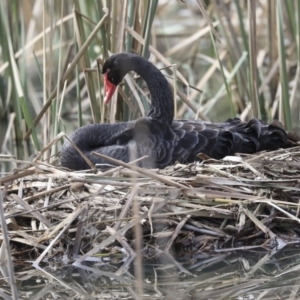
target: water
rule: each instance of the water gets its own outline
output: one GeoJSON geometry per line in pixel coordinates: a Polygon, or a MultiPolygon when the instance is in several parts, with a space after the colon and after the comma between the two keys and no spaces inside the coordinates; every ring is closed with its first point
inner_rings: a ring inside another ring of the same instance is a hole
{"type": "MultiPolygon", "coordinates": [[[[143,260],[143,279],[144,299],[260,299],[299,299],[300,261],[299,245],[278,251],[270,252],[263,249],[248,251],[235,251],[219,254],[186,254],[179,257],[174,257],[163,253],[157,257],[143,260]]],[[[19,261],[16,266],[16,277],[21,299],[66,299],[70,296],[74,299],[135,299],[135,280],[133,263],[127,265],[131,258],[112,257],[96,262],[85,262],[81,267],[77,268],[69,264],[62,263],[58,257],[47,263],[42,263],[40,270],[32,268],[30,264],[19,261]]],[[[2,277],[0,291],[9,294],[10,288],[2,277]]]]}

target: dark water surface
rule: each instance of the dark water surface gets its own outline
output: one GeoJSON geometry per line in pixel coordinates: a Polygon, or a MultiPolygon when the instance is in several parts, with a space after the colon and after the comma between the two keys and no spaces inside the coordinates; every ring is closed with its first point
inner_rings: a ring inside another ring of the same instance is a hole
{"type": "MultiPolygon", "coordinates": [[[[80,267],[73,266],[72,262],[55,258],[55,261],[40,264],[41,269],[32,268],[32,264],[15,260],[17,285],[19,291],[20,299],[66,299],[70,297],[74,299],[140,299],[136,290],[137,285],[143,285],[143,299],[250,299],[300,299],[300,246],[296,245],[292,247],[287,247],[282,250],[271,252],[261,248],[250,251],[227,251],[223,253],[184,255],[176,257],[163,253],[155,258],[151,258],[143,260],[143,282],[136,282],[135,277],[134,258],[113,256],[102,258],[96,257],[97,262],[83,262],[80,267]]],[[[0,280],[0,292],[8,296],[0,299],[10,299],[11,292],[9,285],[2,276],[0,280]]]]}

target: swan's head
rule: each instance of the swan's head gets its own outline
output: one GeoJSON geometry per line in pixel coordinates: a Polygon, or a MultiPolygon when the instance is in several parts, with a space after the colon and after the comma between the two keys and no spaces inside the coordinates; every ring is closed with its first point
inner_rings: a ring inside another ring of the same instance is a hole
{"type": "Polygon", "coordinates": [[[104,80],[106,93],[104,103],[107,104],[111,99],[117,87],[121,82],[126,74],[133,69],[133,63],[131,58],[136,55],[129,53],[119,53],[114,55],[113,55],[106,60],[103,66],[102,74],[104,74],[104,80]]]}

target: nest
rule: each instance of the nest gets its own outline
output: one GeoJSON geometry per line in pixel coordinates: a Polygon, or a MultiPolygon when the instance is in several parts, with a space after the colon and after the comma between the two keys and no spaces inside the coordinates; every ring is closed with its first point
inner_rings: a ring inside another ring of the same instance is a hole
{"type": "Polygon", "coordinates": [[[2,227],[0,257],[7,267],[2,273],[0,295],[10,293],[10,286],[4,279],[9,274],[10,258],[5,259],[5,251],[9,251],[15,267],[14,277],[26,283],[18,292],[26,296],[26,284],[33,280],[44,278],[35,289],[36,293],[63,292],[75,298],[89,297],[92,292],[98,292],[116,299],[128,299],[138,292],[151,294],[151,299],[165,297],[172,300],[175,294],[177,299],[189,299],[201,292],[203,299],[220,299],[220,293],[227,299],[234,299],[243,293],[250,293],[256,297],[262,293],[284,297],[299,280],[298,275],[291,277],[295,269],[288,267],[291,262],[296,263],[300,258],[291,250],[299,243],[300,231],[299,223],[300,175],[300,147],[231,157],[218,161],[202,156],[203,162],[186,165],[179,164],[160,170],[148,170],[124,163],[105,172],[70,172],[42,162],[30,164],[1,179],[1,205],[2,227]],[[290,253],[277,259],[270,267],[262,270],[263,263],[272,261],[280,253],[290,253]],[[282,287],[273,284],[275,276],[280,277],[282,287]],[[90,283],[83,287],[78,287],[78,281],[90,283]],[[260,278],[248,280],[259,272],[260,278]],[[246,261],[240,254],[248,252],[246,261]],[[136,290],[131,289],[136,284],[136,290]]]}

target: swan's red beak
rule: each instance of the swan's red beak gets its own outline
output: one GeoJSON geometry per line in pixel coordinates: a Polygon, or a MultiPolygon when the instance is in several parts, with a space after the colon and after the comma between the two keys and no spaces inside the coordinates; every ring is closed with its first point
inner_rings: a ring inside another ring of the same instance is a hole
{"type": "Polygon", "coordinates": [[[105,93],[105,96],[104,103],[107,104],[109,103],[117,87],[117,86],[109,81],[107,76],[109,71],[104,74],[105,93]]]}

